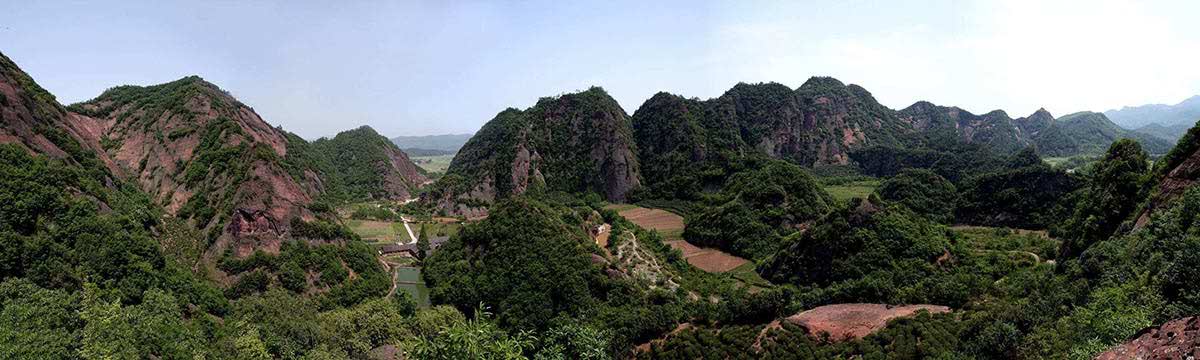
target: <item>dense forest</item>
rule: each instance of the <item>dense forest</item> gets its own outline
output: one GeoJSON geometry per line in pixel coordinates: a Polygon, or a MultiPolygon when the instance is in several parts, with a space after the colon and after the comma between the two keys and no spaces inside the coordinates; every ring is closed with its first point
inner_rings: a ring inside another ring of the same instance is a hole
{"type": "Polygon", "coordinates": [[[0,55],[0,332],[0,358],[575,359],[887,358],[994,359],[1092,358],[1166,323],[1200,314],[1200,188],[1196,188],[1200,126],[1194,127],[1170,151],[1125,132],[1071,132],[1109,127],[1104,115],[1085,113],[1055,119],[1043,111],[1015,120],[998,111],[979,116],[924,102],[897,112],[882,106],[862,87],[819,76],[794,89],[778,84],[739,84],[718,98],[698,101],[660,92],[630,116],[601,88],[542,99],[526,110],[506,109],[466,142],[445,175],[432,184],[396,145],[366,126],[311,142],[269,125],[229,94],[195,76],[153,87],[117,87],[88,102],[63,107],[6,57],[0,55]],[[401,267],[418,270],[427,300],[401,288],[394,256],[407,243],[366,241],[363,226],[407,228],[417,250],[401,267]],[[862,333],[832,333],[845,319],[810,320],[845,305],[918,310],[885,318],[862,333]],[[725,270],[702,269],[695,259],[716,255],[739,261],[725,270]],[[635,221],[636,214],[656,213],[656,222],[635,221]],[[423,221],[416,237],[409,221],[423,221]]]}

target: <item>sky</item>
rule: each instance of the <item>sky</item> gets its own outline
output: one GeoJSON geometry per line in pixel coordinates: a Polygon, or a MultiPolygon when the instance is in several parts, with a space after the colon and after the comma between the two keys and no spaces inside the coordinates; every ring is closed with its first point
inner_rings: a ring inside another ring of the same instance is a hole
{"type": "Polygon", "coordinates": [[[0,0],[0,49],[64,104],[87,100],[118,84],[152,85],[196,74],[232,93],[271,123],[310,139],[367,124],[386,136],[472,133],[506,107],[525,109],[541,98],[602,86],[632,115],[647,98],[660,91],[705,99],[719,96],[738,82],[777,82],[795,88],[812,76],[830,76],[867,88],[883,104],[898,110],[922,99],[979,113],[1001,108],[1016,118],[1044,107],[1056,115],[1150,103],[1174,103],[1200,93],[1200,1],[712,1],[419,1],[38,1],[0,0]]]}

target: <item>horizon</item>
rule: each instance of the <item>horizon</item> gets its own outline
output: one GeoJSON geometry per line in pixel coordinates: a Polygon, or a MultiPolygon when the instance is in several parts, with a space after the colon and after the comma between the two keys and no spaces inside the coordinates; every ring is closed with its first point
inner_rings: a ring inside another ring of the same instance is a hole
{"type": "Polygon", "coordinates": [[[1187,62],[1200,56],[1200,31],[1185,15],[1200,11],[1200,4],[1182,1],[1148,4],[1122,1],[1041,3],[1035,2],[924,2],[904,4],[858,1],[815,8],[806,3],[701,4],[624,2],[597,4],[526,3],[504,6],[482,3],[355,4],[333,8],[308,2],[229,4],[86,3],[20,3],[0,19],[0,48],[65,104],[91,99],[112,86],[160,84],[196,73],[254,107],[266,121],[311,140],[367,124],[388,137],[473,133],[505,108],[526,109],[540,99],[602,86],[631,115],[653,94],[663,91],[689,98],[714,99],[737,83],[777,82],[794,89],[812,76],[829,76],[864,87],[888,108],[902,109],[921,100],[980,114],[1000,109],[1018,117],[1044,107],[1056,115],[1178,102],[1200,94],[1200,72],[1187,62]]]}

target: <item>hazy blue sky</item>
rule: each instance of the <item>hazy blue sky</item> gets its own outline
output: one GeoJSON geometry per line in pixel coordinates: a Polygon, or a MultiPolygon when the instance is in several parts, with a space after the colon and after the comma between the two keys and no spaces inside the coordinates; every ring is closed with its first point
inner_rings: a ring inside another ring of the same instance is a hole
{"type": "Polygon", "coordinates": [[[256,109],[269,122],[311,139],[367,123],[388,136],[472,132],[506,107],[527,108],[540,97],[575,91],[594,85],[605,87],[631,115],[654,92],[666,91],[700,99],[718,96],[737,82],[776,81],[795,88],[812,75],[828,75],[866,87],[885,105],[899,109],[923,99],[980,113],[999,108],[1019,117],[1044,106],[1057,115],[1146,103],[1173,103],[1200,92],[1200,1],[968,1],[674,2],[652,1],[392,2],[220,1],[7,1],[0,12],[0,49],[66,104],[85,100],[116,84],[157,84],[195,73],[222,87],[256,109]]]}

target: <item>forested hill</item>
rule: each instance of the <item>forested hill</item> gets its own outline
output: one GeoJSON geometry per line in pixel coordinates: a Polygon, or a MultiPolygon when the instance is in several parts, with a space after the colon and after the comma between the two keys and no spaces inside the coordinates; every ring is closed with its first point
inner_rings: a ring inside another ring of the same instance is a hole
{"type": "Polygon", "coordinates": [[[95,99],[64,107],[6,57],[0,57],[4,126],[0,130],[0,143],[18,143],[33,153],[69,159],[90,169],[102,168],[117,179],[128,181],[150,196],[166,213],[186,220],[205,231],[216,255],[228,247],[236,248],[242,256],[258,248],[276,252],[296,220],[329,219],[328,206],[313,204],[367,198],[407,199],[426,179],[399,149],[370,129],[360,129],[337,138],[310,144],[264,121],[255,111],[216,86],[195,75],[154,86],[120,86],[109,89],[95,99]],[[361,175],[362,169],[371,169],[369,175],[361,175]]]}
{"type": "Polygon", "coordinates": [[[461,213],[469,207],[486,204],[497,199],[532,191],[594,192],[611,201],[625,200],[628,191],[639,186],[641,179],[629,116],[602,88],[594,87],[586,91],[541,99],[527,110],[507,109],[488,122],[460,150],[442,179],[429,195],[444,210],[461,213]]]}
{"type": "Polygon", "coordinates": [[[717,98],[702,100],[659,92],[640,106],[629,121],[624,121],[624,112],[598,89],[562,97],[556,104],[583,105],[574,99],[596,98],[595,104],[609,104],[605,122],[580,127],[579,121],[563,121],[544,115],[550,103],[545,100],[527,111],[508,109],[484,126],[463,148],[430,199],[450,214],[482,215],[483,204],[547,183],[549,190],[597,193],[610,200],[623,199],[628,191],[642,187],[633,197],[697,199],[701,191],[717,186],[749,159],[760,157],[786,160],[805,167],[851,164],[853,153],[871,148],[945,149],[960,144],[976,145],[1005,156],[1033,146],[1041,157],[1096,156],[1119,138],[1136,139],[1150,154],[1165,154],[1172,144],[1157,137],[1119,128],[1100,113],[1078,113],[1056,118],[1044,109],[1016,120],[1000,109],[979,116],[957,107],[940,106],[923,100],[897,112],[880,104],[866,89],[828,77],[813,77],[794,90],[778,83],[738,84],[717,98]],[[635,148],[636,160],[622,154],[635,148]],[[624,136],[631,131],[632,141],[624,136]]]}

